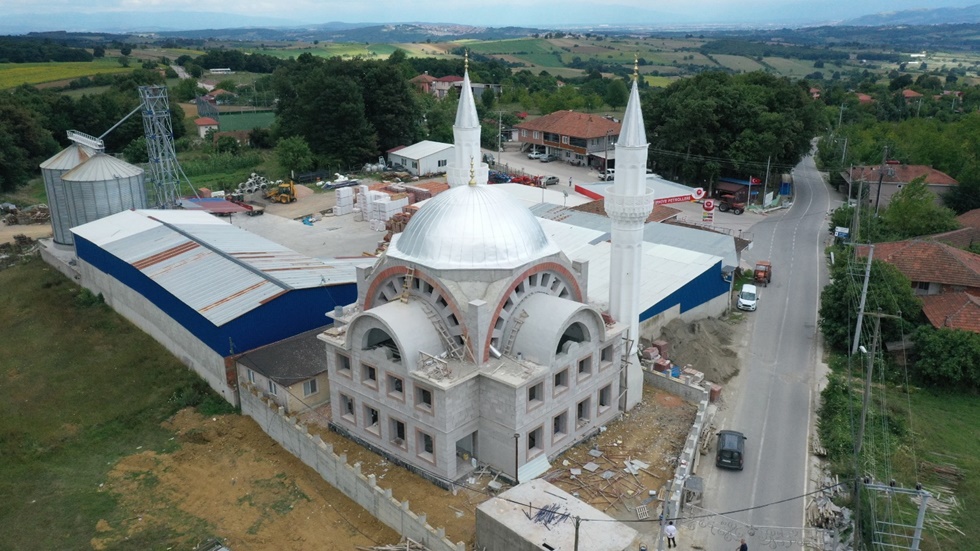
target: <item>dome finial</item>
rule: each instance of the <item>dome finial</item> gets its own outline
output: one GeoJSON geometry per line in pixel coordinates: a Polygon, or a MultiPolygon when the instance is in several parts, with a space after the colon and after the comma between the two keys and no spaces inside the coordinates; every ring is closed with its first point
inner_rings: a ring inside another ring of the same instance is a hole
{"type": "Polygon", "coordinates": [[[634,82],[637,81],[638,77],[638,55],[636,52],[634,55],[634,69],[633,73],[632,78],[634,82]]]}
{"type": "Polygon", "coordinates": [[[464,73],[468,72],[468,49],[464,49],[464,73]]]}
{"type": "Polygon", "coordinates": [[[473,157],[470,157],[470,175],[469,186],[476,186],[477,184],[475,177],[474,161],[473,157]]]}

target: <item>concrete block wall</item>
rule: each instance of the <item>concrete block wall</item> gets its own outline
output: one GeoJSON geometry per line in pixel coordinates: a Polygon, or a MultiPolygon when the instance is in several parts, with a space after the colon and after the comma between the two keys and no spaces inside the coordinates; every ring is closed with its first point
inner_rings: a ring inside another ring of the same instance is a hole
{"type": "Polygon", "coordinates": [[[398,502],[393,496],[391,490],[378,487],[375,475],[363,475],[359,463],[352,466],[347,463],[346,455],[335,455],[331,444],[326,443],[318,436],[311,436],[304,425],[298,424],[295,418],[289,418],[281,407],[271,405],[246,385],[241,393],[241,412],[250,417],[272,438],[309,467],[315,470],[326,481],[366,510],[377,519],[404,537],[409,537],[424,544],[432,551],[465,551],[465,544],[461,542],[454,543],[447,539],[443,528],[434,528],[427,523],[426,515],[412,512],[408,501],[398,502]]]}
{"type": "Polygon", "coordinates": [[[644,377],[646,382],[698,405],[696,416],[689,431],[669,488],[666,506],[668,511],[668,518],[679,517],[684,505],[683,498],[684,482],[693,474],[700,447],[700,437],[703,429],[710,421],[708,410],[709,402],[709,390],[696,384],[691,384],[680,379],[671,377],[655,371],[644,370],[644,377]]]}

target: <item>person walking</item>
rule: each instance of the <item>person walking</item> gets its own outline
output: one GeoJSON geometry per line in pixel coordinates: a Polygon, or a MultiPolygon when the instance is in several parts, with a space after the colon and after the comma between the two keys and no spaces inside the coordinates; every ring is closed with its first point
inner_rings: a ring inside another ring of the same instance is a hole
{"type": "Polygon", "coordinates": [[[572,178],[570,175],[569,180],[569,185],[571,188],[572,184],[572,178]]]}
{"type": "Polygon", "coordinates": [[[677,546],[675,538],[677,534],[677,528],[674,524],[673,521],[669,521],[667,526],[664,529],[667,540],[667,548],[676,548],[677,546]]]}
{"type": "Polygon", "coordinates": [[[736,548],[736,551],[748,551],[748,547],[744,538],[743,537],[740,541],[740,546],[736,548]]]}

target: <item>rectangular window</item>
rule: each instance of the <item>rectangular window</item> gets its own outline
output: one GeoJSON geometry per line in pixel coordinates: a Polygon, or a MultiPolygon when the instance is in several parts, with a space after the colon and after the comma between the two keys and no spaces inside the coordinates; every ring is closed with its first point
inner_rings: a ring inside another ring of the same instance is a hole
{"type": "Polygon", "coordinates": [[[338,352],[335,356],[336,364],[336,370],[339,374],[344,375],[348,377],[352,377],[351,368],[351,361],[350,357],[344,354],[338,352]]]}
{"type": "Polygon", "coordinates": [[[388,396],[401,401],[404,401],[404,383],[403,379],[389,374],[387,377],[387,390],[388,396]]]}
{"type": "Polygon", "coordinates": [[[577,426],[580,428],[588,424],[591,420],[591,398],[586,398],[577,404],[576,414],[577,416],[577,426]]]}
{"type": "Polygon", "coordinates": [[[406,445],[405,437],[406,429],[405,423],[396,419],[389,419],[390,442],[397,447],[404,449],[406,445]]]}
{"type": "Polygon", "coordinates": [[[567,412],[563,412],[553,418],[553,441],[557,441],[563,439],[567,434],[567,412]]]}
{"type": "Polygon", "coordinates": [[[567,136],[562,136],[561,138],[561,142],[564,144],[568,144],[569,142],[569,137],[567,136]]]}
{"type": "Polygon", "coordinates": [[[613,345],[609,345],[602,349],[600,356],[600,368],[605,368],[612,364],[614,355],[613,349],[613,345]]]}
{"type": "Polygon", "coordinates": [[[276,396],[277,394],[277,385],[270,379],[268,382],[268,391],[270,395],[276,396]]]}
{"type": "Polygon", "coordinates": [[[420,386],[415,386],[416,391],[415,396],[416,407],[425,411],[431,413],[433,409],[433,399],[431,390],[420,386]]]}
{"type": "Polygon", "coordinates": [[[553,391],[555,396],[568,390],[568,369],[566,368],[555,374],[553,379],[554,381],[554,387],[553,391]]]}
{"type": "Polygon", "coordinates": [[[543,452],[543,427],[539,427],[527,433],[527,460],[543,452]]]}
{"type": "Polygon", "coordinates": [[[316,379],[312,379],[303,383],[303,388],[304,396],[309,396],[318,392],[318,385],[316,379]]]}
{"type": "Polygon", "coordinates": [[[448,161],[446,160],[438,160],[437,166],[439,167],[443,167],[447,166],[448,161]]]}
{"type": "Polygon", "coordinates": [[[543,404],[543,390],[544,392],[543,382],[540,382],[527,388],[527,392],[528,410],[533,409],[543,404]]]}
{"type": "Polygon", "coordinates": [[[372,388],[377,388],[377,369],[373,366],[362,364],[362,377],[361,379],[362,383],[372,388]]]}
{"type": "Polygon", "coordinates": [[[602,388],[599,392],[598,404],[600,413],[604,412],[610,408],[612,404],[612,383],[602,388]]]}
{"type": "Polygon", "coordinates": [[[417,455],[421,458],[432,463],[435,463],[434,449],[434,440],[432,436],[421,431],[417,431],[416,445],[417,447],[417,455]]]}
{"type": "Polygon", "coordinates": [[[249,383],[254,385],[256,380],[254,371],[250,369],[247,369],[247,379],[249,383]]]}
{"type": "Polygon", "coordinates": [[[380,418],[379,411],[372,407],[366,405],[364,406],[365,424],[365,429],[369,432],[378,436],[380,436],[380,418]]]}
{"type": "Polygon", "coordinates": [[[351,423],[356,423],[355,412],[355,407],[354,400],[348,396],[342,394],[340,395],[341,407],[341,417],[351,423]]]}
{"type": "Polygon", "coordinates": [[[592,372],[592,357],[591,355],[578,361],[578,372],[579,378],[588,377],[592,372]]]}

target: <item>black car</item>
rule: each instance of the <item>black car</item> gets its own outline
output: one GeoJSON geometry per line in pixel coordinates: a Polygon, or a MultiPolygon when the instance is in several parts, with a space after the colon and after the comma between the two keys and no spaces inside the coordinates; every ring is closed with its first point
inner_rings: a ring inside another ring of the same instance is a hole
{"type": "Polygon", "coordinates": [[[746,438],[741,432],[728,430],[723,430],[718,433],[718,437],[716,455],[716,466],[731,469],[742,470],[744,465],[744,442],[746,438]]]}

